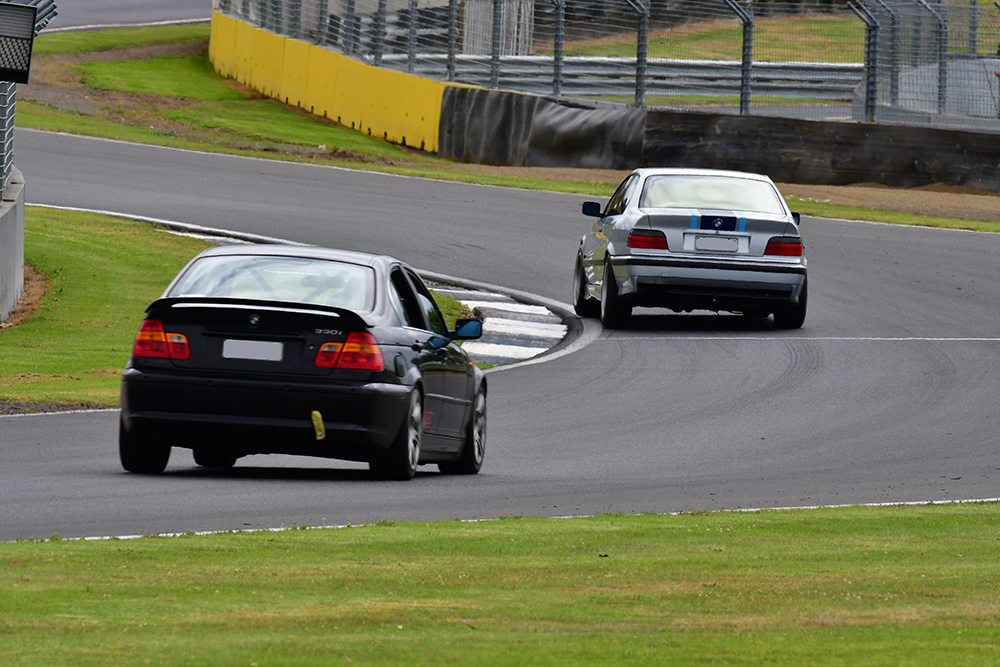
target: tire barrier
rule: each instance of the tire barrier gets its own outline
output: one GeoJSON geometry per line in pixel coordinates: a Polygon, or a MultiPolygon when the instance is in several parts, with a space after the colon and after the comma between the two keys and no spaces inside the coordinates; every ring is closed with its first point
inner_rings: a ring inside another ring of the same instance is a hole
{"type": "Polygon", "coordinates": [[[625,169],[632,167],[642,150],[647,111],[627,107],[606,105],[491,90],[448,87],[444,90],[439,134],[439,156],[456,161],[499,165],[625,169]]]}

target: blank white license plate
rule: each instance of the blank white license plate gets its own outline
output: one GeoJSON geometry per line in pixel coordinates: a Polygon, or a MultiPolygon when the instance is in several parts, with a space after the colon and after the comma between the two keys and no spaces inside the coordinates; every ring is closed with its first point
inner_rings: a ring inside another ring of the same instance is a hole
{"type": "Polygon", "coordinates": [[[737,252],[739,248],[739,243],[738,239],[734,237],[712,236],[700,236],[695,238],[695,246],[696,250],[720,252],[737,252]]]}
{"type": "Polygon", "coordinates": [[[282,360],[283,350],[283,344],[278,342],[243,340],[228,339],[224,341],[222,354],[224,358],[257,360],[278,362],[282,360]]]}

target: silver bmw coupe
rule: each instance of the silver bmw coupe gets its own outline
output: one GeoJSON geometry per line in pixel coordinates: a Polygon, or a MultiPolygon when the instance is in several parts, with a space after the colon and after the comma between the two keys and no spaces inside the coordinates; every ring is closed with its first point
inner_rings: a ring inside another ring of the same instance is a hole
{"type": "Polygon", "coordinates": [[[773,317],[775,328],[801,328],[807,313],[807,262],[799,229],[799,214],[791,212],[774,183],[765,175],[731,171],[656,168],[635,170],[622,182],[603,209],[598,202],[584,202],[583,214],[597,219],[580,242],[574,274],[573,301],[577,314],[583,317],[599,316],[605,328],[624,327],[636,306],[667,308],[680,313],[698,310],[737,312],[749,317],[773,317]]]}

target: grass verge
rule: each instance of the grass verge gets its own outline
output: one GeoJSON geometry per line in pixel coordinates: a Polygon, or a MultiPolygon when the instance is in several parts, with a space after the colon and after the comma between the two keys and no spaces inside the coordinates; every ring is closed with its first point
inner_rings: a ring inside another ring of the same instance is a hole
{"type": "Polygon", "coordinates": [[[483,522],[381,523],[363,527],[94,541],[33,541],[0,544],[7,585],[0,587],[4,624],[0,645],[7,665],[311,665],[315,664],[640,665],[999,665],[997,528],[1000,512],[996,503],[643,516],[602,516],[576,519],[510,518],[483,522]]]}
{"type": "Polygon", "coordinates": [[[865,221],[914,226],[925,226],[954,229],[962,229],[985,232],[1000,232],[1000,223],[996,222],[948,218],[937,216],[919,215],[903,212],[860,208],[789,198],[787,202],[790,208],[803,214],[818,217],[865,221]]]}

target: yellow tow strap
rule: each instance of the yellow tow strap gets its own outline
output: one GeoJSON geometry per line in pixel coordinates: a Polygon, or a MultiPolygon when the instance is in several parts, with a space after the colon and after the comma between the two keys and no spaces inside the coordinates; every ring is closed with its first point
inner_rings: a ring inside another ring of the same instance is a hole
{"type": "Polygon", "coordinates": [[[311,412],[311,418],[314,429],[315,430],[316,440],[325,440],[326,436],[323,418],[320,412],[315,410],[311,412]]]}

